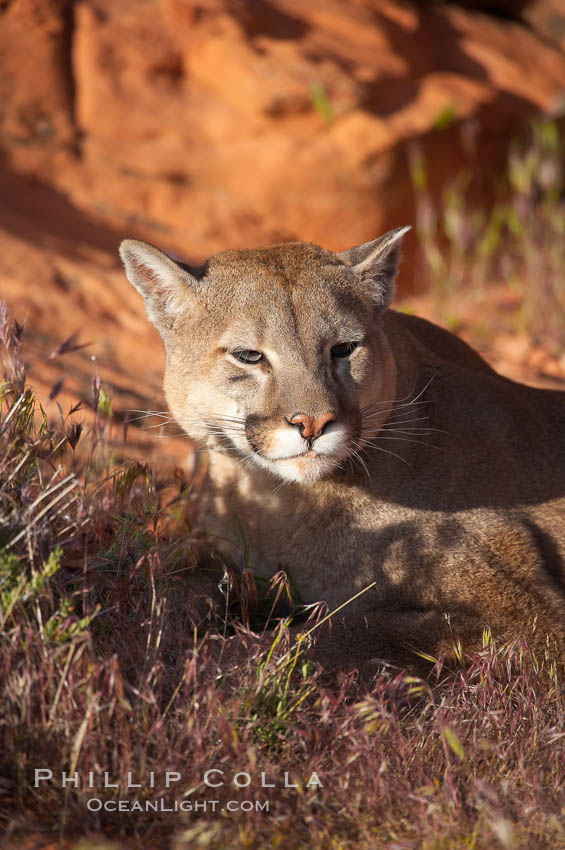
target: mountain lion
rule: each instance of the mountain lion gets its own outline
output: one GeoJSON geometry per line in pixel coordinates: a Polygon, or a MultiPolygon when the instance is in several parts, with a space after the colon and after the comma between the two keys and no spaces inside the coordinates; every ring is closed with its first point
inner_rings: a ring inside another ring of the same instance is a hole
{"type": "Polygon", "coordinates": [[[210,449],[209,487],[202,501],[206,525],[233,554],[233,516],[244,530],[250,566],[264,577],[286,568],[304,603],[326,602],[330,612],[356,596],[333,616],[331,629],[319,643],[322,659],[332,665],[390,662],[414,666],[419,652],[436,656],[461,639],[466,647],[479,647],[484,626],[502,641],[522,634],[540,650],[550,634],[565,658],[565,393],[530,388],[500,376],[464,342],[429,322],[390,310],[402,236],[410,228],[400,228],[364,245],[337,254],[309,243],[287,243],[265,249],[221,252],[196,269],[175,261],[148,244],[126,239],[119,249],[130,281],[144,297],[148,317],[162,335],[166,351],[165,393],[172,414],[189,435],[210,449]]]}

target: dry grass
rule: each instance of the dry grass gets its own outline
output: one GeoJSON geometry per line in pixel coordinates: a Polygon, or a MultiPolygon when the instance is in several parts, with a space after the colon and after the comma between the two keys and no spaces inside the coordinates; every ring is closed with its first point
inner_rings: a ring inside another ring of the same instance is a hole
{"type": "Polygon", "coordinates": [[[437,310],[443,325],[458,326],[460,305],[474,300],[477,314],[483,317],[478,324],[478,342],[483,341],[493,317],[488,312],[489,289],[494,283],[505,287],[507,295],[504,314],[496,317],[497,329],[516,334],[524,334],[556,356],[565,354],[565,287],[563,277],[565,265],[565,174],[563,167],[565,148],[558,121],[542,118],[533,124],[530,139],[512,144],[505,173],[493,177],[500,200],[487,210],[479,209],[468,200],[473,175],[464,171],[447,188],[438,202],[427,189],[426,165],[416,148],[412,153],[412,172],[417,202],[416,232],[420,244],[423,264],[422,271],[429,282],[437,303],[437,310]]]}

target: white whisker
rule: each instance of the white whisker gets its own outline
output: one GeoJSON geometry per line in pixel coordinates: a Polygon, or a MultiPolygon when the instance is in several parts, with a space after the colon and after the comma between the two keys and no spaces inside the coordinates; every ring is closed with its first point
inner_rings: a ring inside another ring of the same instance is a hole
{"type": "Polygon", "coordinates": [[[350,449],[350,454],[357,460],[364,470],[368,478],[371,482],[371,477],[368,469],[363,459],[359,453],[355,449],[350,449]]]}
{"type": "Polygon", "coordinates": [[[391,419],[387,420],[381,427],[385,428],[391,426],[399,425],[403,426],[415,422],[421,422],[429,419],[431,417],[417,417],[410,419],[391,419]]]}
{"type": "MultiPolygon", "coordinates": [[[[375,440],[392,440],[405,442],[410,443],[415,443],[419,445],[430,447],[436,449],[441,449],[442,447],[419,440],[417,440],[405,437],[381,436],[375,438],[375,440]]],[[[365,441],[370,445],[378,449],[374,441],[365,441]]]]}
{"type": "MultiPolygon", "coordinates": [[[[363,418],[379,416],[389,413],[393,413],[403,417],[409,415],[414,412],[420,412],[408,408],[410,408],[432,403],[429,401],[423,400],[416,402],[411,402],[407,404],[400,405],[389,408],[376,409],[369,413],[363,413],[363,418]],[[403,413],[398,412],[405,408],[406,408],[403,413]]],[[[366,408],[366,410],[372,410],[372,408],[366,408]]]]}
{"type": "Polygon", "coordinates": [[[394,452],[391,451],[383,448],[379,446],[373,445],[373,448],[377,449],[377,450],[391,455],[397,458],[411,468],[411,464],[405,459],[399,455],[394,452]]]}
{"type": "Polygon", "coordinates": [[[430,403],[428,400],[418,401],[428,388],[436,376],[435,372],[426,383],[420,392],[410,401],[405,401],[409,396],[399,399],[400,404],[388,401],[380,401],[361,409],[362,419],[371,416],[378,416],[389,411],[385,409],[378,409],[377,405],[393,404],[393,408],[390,408],[390,412],[396,412],[400,410],[418,405],[430,403]],[[374,411],[369,414],[368,411],[374,411]]]}

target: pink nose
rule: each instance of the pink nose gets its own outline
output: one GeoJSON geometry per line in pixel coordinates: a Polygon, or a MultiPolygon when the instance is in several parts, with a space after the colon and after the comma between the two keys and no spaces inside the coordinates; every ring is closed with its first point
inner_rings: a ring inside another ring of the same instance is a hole
{"type": "Polygon", "coordinates": [[[320,436],[328,423],[336,419],[336,414],[333,412],[328,412],[315,418],[306,414],[300,413],[294,415],[289,421],[294,425],[298,425],[301,431],[301,435],[307,439],[316,438],[320,436]]]}

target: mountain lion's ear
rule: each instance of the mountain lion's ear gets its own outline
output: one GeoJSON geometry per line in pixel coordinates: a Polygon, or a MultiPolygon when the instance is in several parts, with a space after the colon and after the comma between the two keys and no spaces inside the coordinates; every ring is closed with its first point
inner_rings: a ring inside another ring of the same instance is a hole
{"type": "Polygon", "coordinates": [[[124,264],[127,278],[144,298],[147,316],[161,334],[168,331],[181,310],[187,304],[189,291],[196,283],[195,279],[182,267],[161,251],[148,243],[128,239],[121,242],[119,253],[124,264]]]}
{"type": "Polygon", "coordinates": [[[395,229],[372,241],[337,254],[340,259],[368,286],[372,288],[374,299],[378,306],[387,307],[391,302],[394,291],[394,281],[397,273],[400,257],[400,247],[403,235],[410,230],[411,226],[406,226],[395,229]]]}

